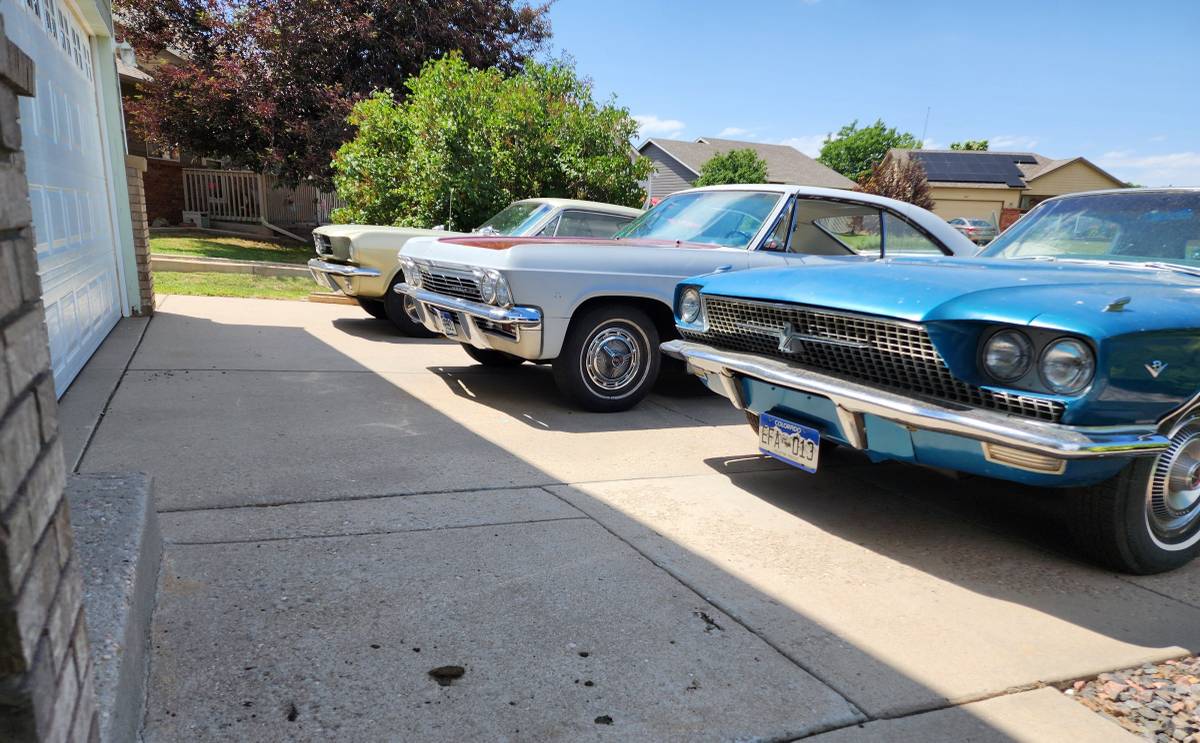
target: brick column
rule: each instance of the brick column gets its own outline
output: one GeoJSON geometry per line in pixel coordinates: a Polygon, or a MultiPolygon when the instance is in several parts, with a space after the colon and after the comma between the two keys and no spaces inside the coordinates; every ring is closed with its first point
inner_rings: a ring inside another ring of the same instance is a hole
{"type": "Polygon", "coordinates": [[[137,314],[144,316],[153,314],[155,305],[154,300],[153,277],[150,266],[149,228],[143,175],[148,167],[146,159],[138,156],[126,155],[126,174],[131,212],[133,239],[141,308],[137,314]]]}
{"type": "Polygon", "coordinates": [[[64,496],[65,467],[57,430],[57,410],[35,253],[19,123],[18,96],[34,95],[33,61],[6,38],[0,16],[0,741],[86,741],[98,734],[91,665],[84,624],[81,577],[64,496]]]}

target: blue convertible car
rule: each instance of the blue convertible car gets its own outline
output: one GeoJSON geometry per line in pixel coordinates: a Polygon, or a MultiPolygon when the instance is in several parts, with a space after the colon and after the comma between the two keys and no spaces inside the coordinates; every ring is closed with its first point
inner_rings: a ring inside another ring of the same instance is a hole
{"type": "Polygon", "coordinates": [[[886,257],[868,263],[834,257],[805,257],[803,266],[712,274],[684,281],[676,290],[676,320],[682,339],[664,344],[663,351],[686,362],[690,371],[748,413],[764,452],[811,472],[818,467],[821,441],[859,449],[875,460],[898,460],[1029,484],[1070,488],[1071,526],[1082,548],[1113,568],[1141,574],[1182,566],[1200,551],[1200,190],[1138,190],[1071,195],[1045,201],[975,258],[886,257]]]}

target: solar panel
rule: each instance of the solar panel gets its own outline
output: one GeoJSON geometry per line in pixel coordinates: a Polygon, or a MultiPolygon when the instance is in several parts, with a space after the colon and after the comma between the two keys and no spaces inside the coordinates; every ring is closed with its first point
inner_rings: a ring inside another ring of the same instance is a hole
{"type": "Polygon", "coordinates": [[[924,167],[928,178],[932,181],[978,183],[1004,183],[1009,186],[1019,188],[1024,186],[1023,175],[1016,164],[1031,164],[1037,162],[1032,156],[981,152],[944,153],[913,151],[909,155],[918,159],[924,167]]]}

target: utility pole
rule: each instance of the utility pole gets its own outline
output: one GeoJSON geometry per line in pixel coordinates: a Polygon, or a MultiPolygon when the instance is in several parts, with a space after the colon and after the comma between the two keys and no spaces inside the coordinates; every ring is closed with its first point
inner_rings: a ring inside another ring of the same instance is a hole
{"type": "Polygon", "coordinates": [[[931,107],[927,107],[927,111],[920,141],[921,147],[923,148],[926,140],[926,136],[927,132],[931,109],[931,107]]]}

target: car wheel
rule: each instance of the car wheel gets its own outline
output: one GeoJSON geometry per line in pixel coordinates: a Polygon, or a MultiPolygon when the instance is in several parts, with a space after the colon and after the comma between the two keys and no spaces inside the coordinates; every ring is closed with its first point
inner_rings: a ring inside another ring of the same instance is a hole
{"type": "Polygon", "coordinates": [[[394,287],[389,289],[383,301],[387,318],[405,335],[418,338],[432,338],[439,335],[427,329],[421,321],[419,313],[415,300],[405,294],[396,294],[394,287]]]}
{"type": "Polygon", "coordinates": [[[1071,492],[1071,527],[1080,548],[1108,567],[1135,574],[1149,574],[1167,571],[1184,565],[1200,554],[1200,419],[1192,419],[1176,431],[1168,449],[1158,456],[1138,458],[1115,477],[1098,485],[1071,492]]]}
{"type": "Polygon", "coordinates": [[[526,359],[505,352],[489,349],[480,349],[468,344],[461,344],[465,352],[474,360],[481,365],[491,367],[511,367],[521,365],[526,359]]]}
{"type": "Polygon", "coordinates": [[[356,299],[360,307],[373,317],[377,319],[386,320],[387,318],[386,309],[383,301],[358,297],[356,299]]]}
{"type": "Polygon", "coordinates": [[[660,363],[659,336],[655,325],[646,313],[635,307],[623,305],[609,305],[595,308],[572,320],[561,354],[553,363],[554,376],[560,389],[587,410],[598,412],[616,412],[632,408],[649,392],[658,375],[660,363]]]}

